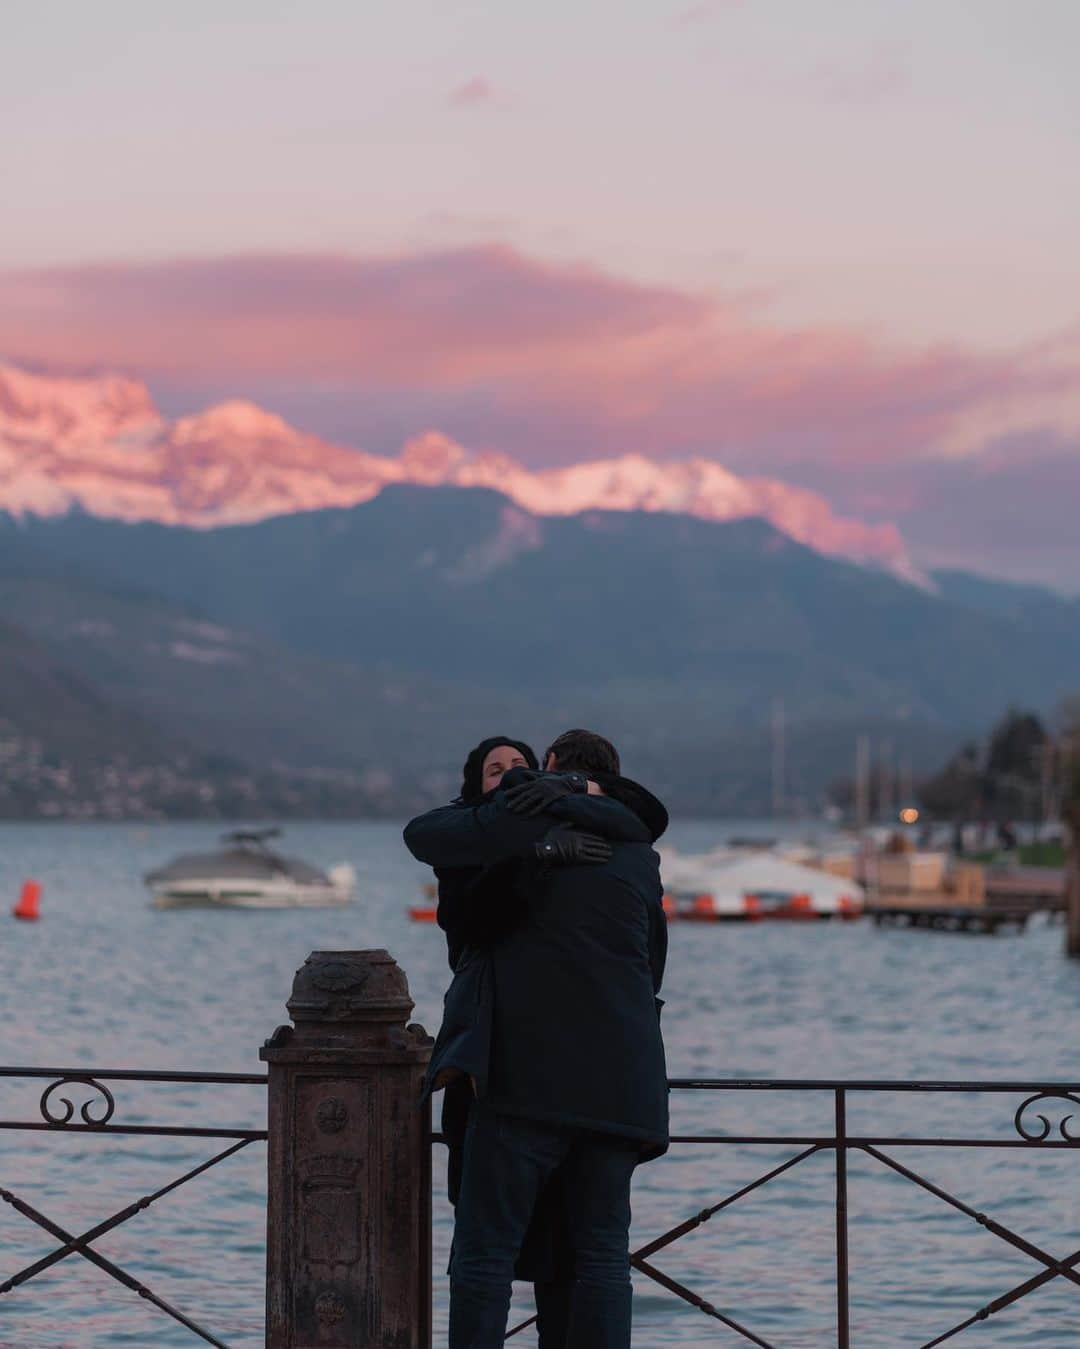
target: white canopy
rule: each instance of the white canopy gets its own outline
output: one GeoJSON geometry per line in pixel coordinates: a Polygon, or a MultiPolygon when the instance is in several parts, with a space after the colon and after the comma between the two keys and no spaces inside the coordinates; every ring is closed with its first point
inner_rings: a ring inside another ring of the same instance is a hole
{"type": "Polygon", "coordinates": [[[664,861],[666,882],[673,888],[711,894],[718,912],[741,910],[745,896],[769,894],[788,895],[808,895],[816,912],[834,912],[839,909],[841,897],[861,902],[864,898],[863,888],[854,881],[793,862],[770,852],[755,853],[721,857],[711,854],[677,856],[670,874],[666,855],[664,861]]]}
{"type": "Polygon", "coordinates": [[[696,891],[703,889],[702,880],[703,873],[711,873],[718,867],[745,856],[744,853],[722,845],[702,854],[683,854],[670,847],[665,847],[660,850],[663,882],[667,890],[679,892],[696,891]]]}

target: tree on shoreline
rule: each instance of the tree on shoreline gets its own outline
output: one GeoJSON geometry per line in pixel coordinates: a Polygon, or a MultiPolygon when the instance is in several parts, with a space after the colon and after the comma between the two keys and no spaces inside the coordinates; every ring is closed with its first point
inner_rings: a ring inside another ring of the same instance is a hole
{"type": "Polygon", "coordinates": [[[1015,819],[1040,820],[1047,812],[1055,744],[1038,715],[1013,708],[1004,716],[991,733],[984,752],[974,742],[963,746],[937,774],[918,784],[919,804],[933,816],[955,822],[978,819],[1005,823],[1015,819]]]}

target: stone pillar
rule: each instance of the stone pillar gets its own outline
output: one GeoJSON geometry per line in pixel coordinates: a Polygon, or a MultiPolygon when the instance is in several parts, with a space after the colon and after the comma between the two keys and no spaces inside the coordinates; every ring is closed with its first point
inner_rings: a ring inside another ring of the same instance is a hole
{"type": "Polygon", "coordinates": [[[432,1042],[420,1026],[405,1024],[413,1007],[405,974],[385,950],[312,953],[297,973],[287,1006],[294,1025],[279,1027],[259,1053],[269,1070],[269,1103],[266,1349],[431,1349],[431,1182],[429,1113],[417,1106],[432,1042]]]}

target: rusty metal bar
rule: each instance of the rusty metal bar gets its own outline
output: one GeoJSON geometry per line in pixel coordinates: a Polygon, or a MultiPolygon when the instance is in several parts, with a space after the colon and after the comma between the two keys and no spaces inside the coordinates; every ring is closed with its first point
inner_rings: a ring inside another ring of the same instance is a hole
{"type": "MultiPolygon", "coordinates": [[[[984,1320],[1013,1303],[1057,1276],[1060,1271],[1055,1269],[1045,1271],[1032,1277],[995,1299],[949,1330],[923,1345],[919,1349],[931,1349],[947,1341],[979,1321],[984,1320]]],[[[1064,1267],[1072,1268],[1080,1262],[1080,1251],[1075,1251],[1060,1264],[1064,1267]]]]}
{"type": "Polygon", "coordinates": [[[976,1210],[913,1171],[872,1147],[866,1147],[865,1152],[918,1186],[964,1214],[1002,1240],[1048,1267],[1055,1276],[1062,1275],[1080,1287],[1080,1274],[1067,1267],[1067,1262],[1059,1262],[1040,1248],[982,1212],[976,1210]]]}
{"type": "Polygon", "coordinates": [[[769,1172],[744,1186],[718,1203],[701,1211],[661,1236],[632,1253],[632,1258],[646,1259],[651,1255],[689,1233],[744,1196],[760,1188],[776,1177],[791,1169],[820,1150],[817,1146],[806,1149],[796,1156],[779,1165],[769,1172]]]}
{"type": "Polygon", "coordinates": [[[267,1140],[267,1130],[249,1130],[225,1127],[139,1126],[134,1125],[124,1126],[85,1124],[51,1124],[38,1121],[0,1121],[0,1130],[56,1133],[60,1132],[105,1135],[127,1135],[204,1138],[232,1138],[249,1142],[267,1140]]]}
{"type": "MultiPolygon", "coordinates": [[[[876,1146],[931,1148],[988,1148],[1029,1150],[1058,1149],[1075,1149],[1080,1147],[1080,1137],[1063,1140],[986,1139],[925,1137],[848,1135],[849,1148],[876,1146]]],[[[835,1141],[831,1135],[815,1136],[787,1135],[697,1135],[685,1136],[673,1135],[670,1140],[671,1144],[742,1145],[776,1146],[787,1145],[832,1147],[835,1141]]]]}
{"type": "Polygon", "coordinates": [[[835,1114],[836,1226],[837,1318],[838,1349],[849,1349],[850,1338],[849,1319],[848,1209],[847,1170],[846,1096],[843,1087],[835,1090],[835,1114]]]}
{"type": "Polygon", "coordinates": [[[671,1078],[668,1085],[673,1089],[742,1091],[777,1090],[807,1090],[833,1093],[840,1085],[847,1091],[938,1093],[954,1092],[975,1094],[986,1093],[1002,1093],[1015,1094],[1031,1092],[1052,1095],[1080,1092],[1080,1082],[1036,1082],[1029,1080],[1014,1081],[900,1080],[846,1079],[841,1082],[835,1079],[737,1079],[671,1078]]]}
{"type": "Polygon", "coordinates": [[[81,1240],[50,1220],[36,1209],[9,1191],[0,1188],[0,1198],[55,1237],[67,1244],[75,1247],[84,1258],[101,1269],[126,1287],[154,1305],[217,1349],[230,1349],[227,1345],[156,1294],[148,1287],[89,1246],[81,1244],[81,1240]]]}
{"type": "Polygon", "coordinates": [[[248,1145],[251,1140],[242,1140],[151,1194],[134,1202],[73,1240],[15,1274],[0,1285],[0,1294],[7,1293],[36,1275],[74,1253],[84,1254],[84,1248],[98,1238],[152,1205],[156,1201],[248,1145]]]}
{"type": "Polygon", "coordinates": [[[772,1345],[732,1318],[722,1313],[712,1304],[706,1301],[674,1279],[639,1258],[631,1257],[631,1264],[659,1284],[675,1294],[706,1315],[721,1322],[750,1342],[759,1346],[763,1349],[773,1349],[772,1345]]]}
{"type": "Polygon", "coordinates": [[[39,1067],[0,1066],[0,1077],[53,1078],[71,1080],[80,1080],[89,1077],[105,1080],[120,1080],[201,1084],[206,1083],[241,1085],[267,1085],[268,1079],[266,1074],[196,1073],[188,1072],[164,1072],[137,1070],[91,1069],[74,1069],[39,1067]]]}

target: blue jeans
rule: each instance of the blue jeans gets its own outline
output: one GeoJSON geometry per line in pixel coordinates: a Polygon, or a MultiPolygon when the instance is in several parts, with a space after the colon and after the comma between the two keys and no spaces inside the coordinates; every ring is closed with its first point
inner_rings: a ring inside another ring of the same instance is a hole
{"type": "Polygon", "coordinates": [[[565,1349],[630,1349],[632,1291],[629,1267],[630,1183],[638,1157],[637,1147],[619,1138],[500,1114],[474,1102],[466,1135],[461,1188],[457,1207],[451,1272],[450,1349],[501,1349],[506,1332],[514,1264],[541,1187],[559,1164],[564,1165],[568,1225],[574,1250],[575,1271],[565,1349]]]}

